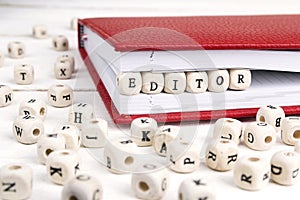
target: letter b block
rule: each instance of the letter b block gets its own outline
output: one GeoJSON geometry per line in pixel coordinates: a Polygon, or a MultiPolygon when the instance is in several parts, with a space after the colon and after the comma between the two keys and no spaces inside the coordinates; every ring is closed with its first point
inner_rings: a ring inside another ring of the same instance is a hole
{"type": "Polygon", "coordinates": [[[281,130],[281,125],[283,118],[284,120],[285,115],[284,111],[281,107],[277,106],[270,105],[266,105],[266,106],[261,107],[258,111],[256,115],[256,121],[263,122],[265,122],[273,126],[277,132],[281,130]]]}

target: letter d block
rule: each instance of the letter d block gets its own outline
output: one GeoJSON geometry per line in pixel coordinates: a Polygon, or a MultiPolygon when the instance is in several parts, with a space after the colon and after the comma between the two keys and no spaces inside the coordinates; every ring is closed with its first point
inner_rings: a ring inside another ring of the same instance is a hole
{"type": "Polygon", "coordinates": [[[124,74],[119,74],[116,79],[117,84],[117,88],[119,89],[120,94],[127,95],[135,95],[140,93],[142,86],[142,77],[140,73],[122,73],[124,74]]]}
{"type": "Polygon", "coordinates": [[[271,179],[275,182],[282,185],[292,185],[296,183],[299,179],[300,177],[299,173],[300,163],[300,158],[299,154],[296,153],[291,151],[281,151],[276,153],[272,156],[271,163],[271,179]]]}
{"type": "Polygon", "coordinates": [[[142,72],[142,92],[144,93],[151,94],[155,94],[159,93],[163,90],[164,86],[164,75],[161,73],[160,73],[142,72]]]}
{"type": "Polygon", "coordinates": [[[233,171],[234,177],[234,183],[239,187],[245,190],[256,191],[254,190],[259,190],[266,186],[268,184],[270,177],[270,165],[268,160],[263,158],[257,157],[244,157],[241,159],[239,159],[235,166],[233,171]]]}

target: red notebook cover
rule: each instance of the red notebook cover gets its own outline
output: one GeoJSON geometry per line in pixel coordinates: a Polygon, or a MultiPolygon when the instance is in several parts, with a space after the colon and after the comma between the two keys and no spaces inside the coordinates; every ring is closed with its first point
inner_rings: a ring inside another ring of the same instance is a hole
{"type": "MultiPolygon", "coordinates": [[[[229,117],[238,118],[255,116],[258,108],[205,111],[165,113],[160,114],[124,115],[119,113],[113,104],[111,99],[84,48],[84,38],[82,26],[86,26],[96,33],[112,45],[116,51],[170,50],[191,50],[204,48],[208,50],[215,49],[264,49],[291,50],[300,49],[300,15],[262,15],[260,16],[205,16],[183,17],[162,17],[120,18],[95,18],[79,20],[78,38],[79,44],[79,50],[84,61],[96,85],[100,95],[107,109],[115,123],[122,124],[127,124],[137,117],[146,116],[154,117],[158,122],[171,122],[197,120],[207,120],[216,119],[222,117],[229,117]],[[146,27],[154,27],[174,31],[167,31],[162,34],[147,31],[146,27]],[[178,32],[193,39],[194,43],[182,38],[178,39],[178,32]],[[134,29],[136,31],[129,31],[134,29]]],[[[282,106],[287,115],[300,113],[300,106],[282,106]]]]}

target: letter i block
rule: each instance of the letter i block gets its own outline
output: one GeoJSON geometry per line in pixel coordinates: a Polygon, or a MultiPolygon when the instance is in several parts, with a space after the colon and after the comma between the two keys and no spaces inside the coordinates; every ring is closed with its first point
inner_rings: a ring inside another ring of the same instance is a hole
{"type": "Polygon", "coordinates": [[[152,144],[154,134],[157,130],[157,123],[155,119],[146,117],[141,117],[143,118],[137,118],[132,121],[131,126],[131,137],[134,142],[139,146],[151,146],[152,144]]]}
{"type": "Polygon", "coordinates": [[[0,85],[0,107],[3,107],[11,104],[13,100],[14,94],[12,89],[8,86],[4,85],[0,85]]]}
{"type": "Polygon", "coordinates": [[[2,166],[0,169],[0,199],[16,200],[23,199],[27,199],[31,196],[32,188],[32,180],[33,173],[31,168],[27,166],[23,165],[13,164],[7,164],[9,165],[2,166]]]}
{"type": "Polygon", "coordinates": [[[142,78],[141,73],[122,73],[124,74],[119,74],[116,79],[118,89],[119,89],[120,94],[127,95],[135,95],[140,93],[142,86],[142,78]]]}
{"type": "Polygon", "coordinates": [[[166,73],[165,75],[165,79],[164,90],[166,93],[177,94],[182,93],[185,91],[186,87],[186,78],[185,73],[181,72],[177,72],[179,73],[166,73]]]}
{"type": "Polygon", "coordinates": [[[240,159],[239,159],[236,164],[233,171],[234,177],[234,183],[239,187],[245,190],[256,191],[254,190],[259,190],[266,186],[268,183],[270,179],[270,165],[268,160],[258,157],[244,157],[240,159]]]}
{"type": "Polygon", "coordinates": [[[142,72],[142,91],[143,93],[154,94],[160,93],[163,90],[164,86],[164,77],[162,73],[156,73],[146,72],[142,72]]]}
{"type": "Polygon", "coordinates": [[[75,125],[80,129],[81,129],[83,124],[88,122],[92,119],[94,115],[94,111],[92,105],[85,103],[76,103],[78,104],[74,104],[70,107],[69,114],[69,121],[70,123],[75,125]]]}

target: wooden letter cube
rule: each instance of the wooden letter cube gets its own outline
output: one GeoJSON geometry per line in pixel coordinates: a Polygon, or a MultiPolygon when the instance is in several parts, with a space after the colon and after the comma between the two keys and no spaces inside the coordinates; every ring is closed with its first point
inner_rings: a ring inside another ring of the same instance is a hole
{"type": "Polygon", "coordinates": [[[45,164],[48,157],[51,153],[58,150],[62,150],[66,148],[66,144],[65,137],[61,134],[55,133],[51,133],[49,134],[45,134],[40,137],[37,142],[37,151],[38,159],[40,163],[45,164]]]}
{"type": "Polygon", "coordinates": [[[156,153],[161,156],[166,156],[168,151],[168,146],[170,142],[176,138],[179,133],[180,128],[177,126],[170,125],[166,125],[158,128],[157,132],[154,135],[153,140],[153,144],[152,144],[156,153]]]}
{"type": "Polygon", "coordinates": [[[66,37],[62,35],[58,35],[58,36],[53,37],[52,41],[54,49],[57,51],[67,51],[69,48],[69,43],[67,37],[66,37]]]}
{"type": "Polygon", "coordinates": [[[32,144],[36,143],[38,139],[44,132],[44,127],[42,119],[38,117],[29,115],[23,115],[17,117],[13,124],[13,132],[15,137],[18,142],[25,144],[32,144]]]}
{"type": "Polygon", "coordinates": [[[271,163],[271,180],[275,182],[282,185],[292,185],[296,183],[299,180],[300,176],[299,172],[300,164],[300,155],[294,152],[290,151],[281,151],[276,153],[272,156],[271,163]]]}
{"type": "Polygon", "coordinates": [[[54,66],[54,70],[55,78],[58,79],[71,79],[73,70],[73,67],[72,67],[70,62],[68,61],[63,61],[59,62],[56,62],[54,66]]]}
{"type": "Polygon", "coordinates": [[[108,129],[108,125],[106,120],[98,118],[96,119],[92,119],[88,122],[83,125],[81,133],[82,138],[82,142],[83,146],[88,147],[104,147],[104,146],[107,141],[108,129]]]}
{"type": "Polygon", "coordinates": [[[152,164],[145,164],[141,170],[137,173],[132,174],[131,183],[131,187],[133,192],[136,197],[140,199],[151,200],[155,200],[162,199],[164,196],[167,190],[169,183],[169,173],[166,168],[159,169],[158,165],[152,164]],[[149,172],[149,168],[153,169],[153,170],[149,172]]]}
{"type": "Polygon", "coordinates": [[[51,106],[58,107],[66,107],[71,105],[73,100],[73,91],[70,87],[66,85],[59,84],[57,85],[52,85],[48,90],[48,101],[51,106]]]}
{"type": "Polygon", "coordinates": [[[8,54],[10,58],[23,58],[25,55],[25,45],[23,43],[16,41],[12,42],[11,41],[8,45],[8,54]]]}
{"type": "Polygon", "coordinates": [[[176,72],[172,73],[166,73],[164,77],[164,90],[166,93],[177,94],[182,93],[185,91],[186,87],[186,78],[185,73],[181,72],[176,72]]]}
{"type": "Polygon", "coordinates": [[[74,125],[62,125],[57,127],[56,127],[53,132],[56,133],[61,134],[64,136],[66,144],[66,149],[74,150],[78,150],[80,148],[81,142],[80,132],[78,128],[74,125]]]}
{"type": "Polygon", "coordinates": [[[208,183],[204,180],[199,178],[195,178],[191,179],[192,178],[188,178],[184,180],[183,180],[181,184],[180,183],[178,199],[181,200],[214,200],[216,199],[216,195],[213,187],[208,183]]]}
{"type": "Polygon", "coordinates": [[[251,83],[251,71],[248,69],[230,69],[229,71],[230,81],[229,88],[233,90],[244,90],[250,87],[251,83]]]}
{"type": "Polygon", "coordinates": [[[258,111],[256,115],[256,121],[263,122],[265,122],[273,126],[277,132],[281,130],[281,125],[282,121],[285,117],[285,114],[282,108],[278,106],[267,105],[262,107],[258,110],[258,111]]]}
{"type": "Polygon", "coordinates": [[[300,141],[300,117],[296,117],[296,116],[294,117],[288,117],[284,118],[282,122],[281,137],[283,143],[290,145],[296,145],[294,144],[298,141],[300,141]]]}
{"type": "Polygon", "coordinates": [[[89,175],[83,174],[81,174],[72,179],[64,185],[64,187],[62,191],[62,195],[61,200],[101,200],[103,195],[103,192],[102,185],[98,179],[89,175]]]}
{"type": "Polygon", "coordinates": [[[80,161],[80,159],[78,153],[74,151],[68,150],[58,150],[51,153],[46,161],[46,166],[48,179],[57,184],[62,185],[63,185],[70,180],[74,178],[79,171],[80,161]]]}
{"type": "Polygon", "coordinates": [[[232,169],[235,165],[238,158],[238,148],[237,144],[230,140],[224,139],[220,139],[208,145],[206,151],[206,155],[205,160],[206,158],[206,164],[208,167],[217,171],[227,171],[232,169]]]}
{"type": "Polygon", "coordinates": [[[249,191],[259,190],[266,186],[269,182],[270,178],[270,165],[268,160],[264,158],[256,157],[244,157],[241,159],[239,159],[235,166],[233,171],[234,175],[234,183],[239,187],[245,190],[251,190],[249,191]]]}
{"type": "Polygon", "coordinates": [[[14,96],[13,90],[8,86],[4,85],[0,85],[0,107],[2,107],[10,105],[12,103],[14,96]]]}
{"type": "Polygon", "coordinates": [[[1,68],[4,64],[4,55],[1,51],[0,53],[0,66],[1,68]]]}
{"type": "Polygon", "coordinates": [[[142,91],[143,93],[154,94],[160,93],[163,90],[164,86],[164,75],[161,73],[143,72],[142,73],[142,91]]]}
{"type": "Polygon", "coordinates": [[[116,79],[118,89],[119,89],[120,94],[127,95],[135,95],[140,93],[142,86],[142,78],[141,73],[137,73],[127,73],[119,74],[116,79]]]}
{"type": "Polygon", "coordinates": [[[169,162],[169,168],[172,170],[176,172],[183,173],[190,173],[198,169],[200,162],[200,152],[196,146],[187,142],[177,139],[172,141],[171,141],[168,146],[167,158],[169,162]]]}
{"type": "Polygon", "coordinates": [[[29,166],[16,164],[7,164],[9,165],[5,165],[0,168],[0,199],[15,200],[27,199],[31,196],[32,190],[33,173],[31,168],[29,166]]]}
{"type": "Polygon", "coordinates": [[[229,86],[229,74],[227,70],[212,70],[207,72],[208,76],[208,90],[214,92],[223,92],[227,90],[229,86]]]}
{"type": "Polygon", "coordinates": [[[19,115],[32,115],[40,117],[43,121],[44,120],[47,114],[47,106],[45,102],[43,100],[39,99],[31,98],[33,99],[26,100],[21,103],[19,109],[19,115]]]}
{"type": "Polygon", "coordinates": [[[269,124],[262,122],[252,122],[248,124],[247,124],[244,131],[244,143],[250,148],[254,150],[261,150],[259,151],[265,150],[269,150],[276,142],[276,132],[274,128],[274,127],[269,124]]]}
{"type": "Polygon", "coordinates": [[[44,25],[35,25],[34,27],[33,25],[32,33],[34,37],[38,39],[42,39],[47,38],[47,27],[44,25]]]}
{"type": "Polygon", "coordinates": [[[89,121],[93,118],[94,114],[93,106],[87,103],[76,103],[78,104],[74,104],[70,107],[69,114],[69,122],[74,125],[75,125],[80,129],[81,129],[83,124],[86,123],[91,122],[89,121]]]}
{"type": "Polygon", "coordinates": [[[78,26],[78,18],[73,18],[71,19],[70,28],[73,30],[77,30],[78,26]]]}
{"type": "Polygon", "coordinates": [[[117,140],[113,141],[107,141],[107,142],[104,147],[104,161],[108,170],[113,173],[120,174],[128,173],[133,171],[136,170],[137,164],[136,153],[139,151],[135,143],[134,144],[132,140],[117,140]]]}
{"type": "Polygon", "coordinates": [[[72,72],[75,72],[75,61],[74,56],[66,54],[64,54],[58,57],[56,62],[69,62],[71,66],[72,70],[72,72]]]}
{"type": "Polygon", "coordinates": [[[19,65],[15,66],[14,71],[14,79],[17,84],[23,85],[27,85],[32,83],[34,79],[34,69],[32,65],[24,64],[23,65],[19,65]]]}
{"type": "Polygon", "coordinates": [[[186,89],[187,92],[195,93],[199,93],[206,92],[206,91],[208,87],[208,76],[206,72],[188,72],[187,71],[186,76],[187,81],[186,79],[187,84],[186,89]]]}
{"type": "Polygon", "coordinates": [[[131,137],[133,141],[138,145],[136,146],[150,146],[152,145],[153,137],[158,128],[156,120],[152,118],[146,117],[140,117],[142,118],[137,118],[132,121],[131,124],[131,137]]]}
{"type": "Polygon", "coordinates": [[[231,118],[221,118],[216,121],[214,126],[213,135],[214,139],[224,139],[231,140],[237,144],[239,145],[243,130],[243,123],[238,120],[231,118]]]}

